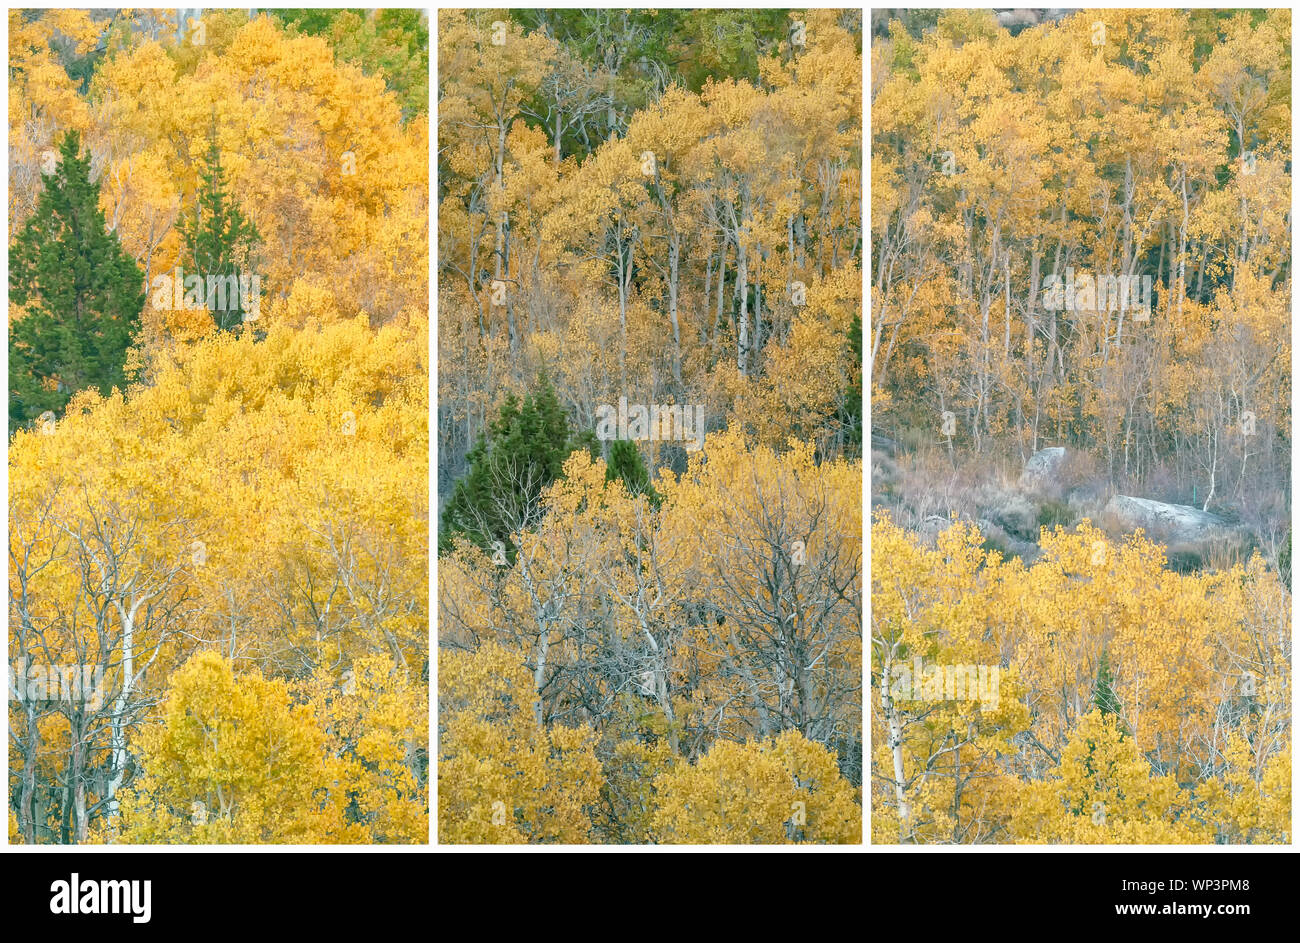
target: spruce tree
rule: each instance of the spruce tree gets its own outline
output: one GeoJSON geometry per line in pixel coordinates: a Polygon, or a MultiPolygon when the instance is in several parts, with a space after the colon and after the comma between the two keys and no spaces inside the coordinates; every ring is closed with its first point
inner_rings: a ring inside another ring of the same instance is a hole
{"type": "Polygon", "coordinates": [[[543,376],[522,402],[513,394],[508,394],[497,415],[468,455],[469,471],[455,486],[443,513],[439,536],[439,552],[450,550],[454,536],[463,535],[489,551],[498,540],[513,557],[511,533],[537,523],[540,492],[561,476],[565,459],[582,440],[571,436],[568,421],[549,378],[543,376]]]}
{"type": "Polygon", "coordinates": [[[146,297],[143,272],[108,229],[98,205],[100,186],[90,178],[90,156],[81,157],[79,133],[69,130],[59,145],[61,160],[55,173],[47,177],[35,211],[11,247],[9,285],[11,302],[25,310],[17,319],[11,319],[9,337],[9,433],[49,410],[60,415],[74,393],[90,387],[105,395],[126,385],[124,370],[126,353],[136,333],[146,297]]]}
{"type": "Polygon", "coordinates": [[[657,506],[660,500],[651,483],[649,472],[634,442],[623,440],[618,440],[611,443],[606,472],[606,481],[622,480],[629,493],[635,495],[646,494],[653,505],[657,506]]]}
{"type": "Polygon", "coordinates": [[[220,330],[233,330],[243,323],[246,311],[237,286],[251,287],[256,252],[260,237],[253,223],[244,216],[234,198],[228,191],[214,124],[209,136],[209,146],[205,156],[194,206],[184,218],[180,227],[186,248],[185,274],[187,282],[194,275],[203,280],[203,300],[220,330]]]}

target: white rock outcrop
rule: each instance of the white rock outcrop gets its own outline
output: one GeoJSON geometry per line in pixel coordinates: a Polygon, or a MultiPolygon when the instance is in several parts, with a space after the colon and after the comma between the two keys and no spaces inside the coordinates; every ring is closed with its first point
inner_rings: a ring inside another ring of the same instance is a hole
{"type": "Polygon", "coordinates": [[[1215,515],[1191,506],[1172,504],[1146,499],[1115,494],[1105,507],[1105,513],[1109,513],[1127,527],[1153,531],[1181,540],[1199,540],[1227,527],[1225,521],[1215,515]]]}

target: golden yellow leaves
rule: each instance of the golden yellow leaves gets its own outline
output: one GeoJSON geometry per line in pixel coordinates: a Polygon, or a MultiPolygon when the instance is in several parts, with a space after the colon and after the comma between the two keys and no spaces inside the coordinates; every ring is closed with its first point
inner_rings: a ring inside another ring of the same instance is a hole
{"type": "Polygon", "coordinates": [[[122,795],[120,825],[109,824],[105,839],[144,843],[423,842],[427,839],[428,813],[424,766],[418,754],[427,742],[427,706],[421,681],[384,658],[363,658],[340,674],[320,670],[307,684],[296,686],[265,679],[255,671],[235,676],[230,663],[211,650],[194,656],[171,675],[162,725],[152,727],[140,738],[140,778],[122,795]]]}
{"type": "MultiPolygon", "coordinates": [[[[242,714],[267,718],[269,735],[282,736],[304,778],[269,787],[247,778],[262,760],[236,737],[205,746],[192,727],[173,725],[168,739],[152,743],[158,776],[130,826],[137,841],[422,841],[427,834],[427,702],[424,679],[428,647],[427,356],[422,334],[408,328],[373,331],[361,320],[272,327],[264,340],[226,334],[175,352],[175,362],[159,368],[152,385],[102,399],[91,390],[78,395],[52,433],[19,431],[10,448],[10,519],[31,522],[10,532],[13,546],[54,547],[66,532],[83,530],[108,508],[135,537],[130,566],[175,573],[167,592],[151,604],[185,611],[183,640],[151,626],[138,629],[135,643],[159,655],[141,684],[150,695],[167,687],[167,674],[198,638],[278,675],[317,673],[310,713],[291,705],[287,688],[249,673],[237,677],[205,655],[172,678],[175,700],[205,710],[229,698],[242,714]],[[360,694],[328,697],[322,686],[337,681],[339,664],[349,665],[360,694]],[[184,824],[192,800],[218,812],[202,830],[184,824]],[[219,760],[220,771],[212,774],[228,804],[194,796],[219,760]],[[316,801],[322,788],[342,798],[327,808],[316,801]]],[[[44,570],[32,587],[51,613],[87,616],[75,571],[62,563],[44,570]]]]}
{"type": "Polygon", "coordinates": [[[333,789],[342,791],[371,842],[425,843],[428,836],[427,752],[429,717],[427,690],[422,674],[410,666],[398,665],[385,656],[365,656],[340,673],[323,668],[301,689],[328,738],[328,752],[335,762],[333,789]]]}
{"type": "Polygon", "coordinates": [[[447,651],[440,655],[439,841],[458,843],[587,842],[596,836],[597,801],[603,791],[616,814],[598,819],[601,833],[619,840],[685,843],[856,842],[861,834],[861,810],[854,791],[838,771],[833,753],[790,730],[771,740],[744,744],[721,741],[695,764],[671,757],[661,740],[658,748],[626,740],[616,744],[606,772],[594,753],[594,734],[588,727],[539,726],[532,713],[529,671],[505,648],[489,642],[473,654],[447,651]]]}
{"type": "Polygon", "coordinates": [[[859,512],[861,473],[858,463],[819,461],[808,443],[788,443],[784,453],[746,445],[743,434],[712,434],[680,480],[664,474],[654,485],[662,500],[630,495],[620,480],[605,481],[606,465],[578,449],[542,500],[545,515],[537,527],[511,536],[519,552],[512,566],[497,565],[479,548],[463,544],[439,562],[441,747],[440,824],[445,841],[713,841],[715,813],[684,811],[702,794],[735,791],[738,823],[726,841],[855,841],[861,810],[832,745],[860,728],[861,639],[855,614],[861,575],[859,512]],[[579,773],[592,763],[600,803],[577,791],[578,775],[539,759],[558,736],[579,773]],[[534,793],[546,783],[561,801],[570,829],[545,831],[534,793]],[[790,730],[774,743],[757,732],[779,714],[822,734],[817,743],[790,730]],[[753,796],[744,792],[755,775],[771,785],[753,796]],[[570,728],[578,718],[596,726],[570,728]],[[665,806],[665,789],[678,797],[665,806]]]}
{"type": "Polygon", "coordinates": [[[958,523],[940,533],[934,551],[882,516],[873,525],[873,796],[876,840],[1101,843],[1281,841],[1290,832],[1283,770],[1289,770],[1289,667],[1280,649],[1288,592],[1260,559],[1218,574],[1182,575],[1165,570],[1164,550],[1139,534],[1118,545],[1085,522],[1072,533],[1043,531],[1041,559],[1029,567],[982,550],[977,529],[958,523]],[[996,666],[1003,672],[998,711],[947,698],[916,701],[887,688],[896,667],[918,657],[929,663],[968,662],[996,666]]]}
{"type": "Polygon", "coordinates": [[[600,789],[600,764],[594,753],[594,735],[588,727],[541,726],[535,718],[533,680],[514,654],[494,643],[487,643],[474,653],[439,650],[439,841],[451,843],[586,842],[600,789]]]}
{"type": "Polygon", "coordinates": [[[975,408],[965,389],[1000,390],[977,407],[990,431],[1027,431],[1024,416],[1050,417],[1055,430],[1114,443],[1139,424],[1151,424],[1164,435],[1213,437],[1226,423],[1202,400],[1226,395],[1225,375],[1258,415],[1276,414],[1287,397],[1284,378],[1258,343],[1251,316],[1230,320],[1248,326],[1244,343],[1212,365],[1203,362],[1204,311],[1218,292],[1264,275],[1277,310],[1289,308],[1289,283],[1275,277],[1291,245],[1286,219],[1289,67],[1283,51],[1291,20],[1286,10],[1248,18],[1192,10],[1082,12],[1011,36],[984,13],[947,12],[929,35],[913,40],[898,23],[889,40],[878,40],[876,56],[893,67],[873,92],[875,224],[883,266],[875,275],[881,299],[874,307],[883,342],[872,366],[901,411],[975,408]],[[1039,277],[1064,267],[1057,246],[1071,253],[1074,267],[1118,274],[1157,255],[1169,266],[1156,274],[1156,313],[1146,318],[1040,310],[1039,277]],[[925,293],[947,279],[953,291],[925,293]]]}
{"type": "MultiPolygon", "coordinates": [[[[102,173],[101,207],[125,247],[153,277],[185,263],[177,216],[193,199],[201,159],[214,132],[232,191],[263,239],[263,283],[278,301],[291,294],[299,277],[312,289],[324,281],[347,303],[344,316],[363,313],[376,325],[406,321],[427,308],[428,116],[403,121],[401,107],[380,78],[335,61],[331,47],[323,38],[285,35],[267,16],[217,12],[204,16],[205,42],[176,50],[167,31],[160,42],[132,32],[125,46],[116,41],[95,71],[93,102],[85,103],[49,49],[49,31],[56,29],[83,44],[108,26],[108,21],[89,22],[84,11],[50,11],[26,24],[16,20],[14,67],[23,78],[11,99],[11,126],[22,130],[15,145],[22,160],[17,199],[10,202],[11,226],[19,224],[31,210],[42,172],[43,152],[64,128],[80,129],[102,173]],[[36,122],[12,109],[45,116],[36,122]]],[[[170,343],[191,343],[205,334],[201,311],[147,309],[138,360],[145,368],[170,343]]]]}
{"type": "Polygon", "coordinates": [[[742,744],[721,740],[693,765],[683,763],[654,780],[659,801],[653,824],[658,841],[669,843],[857,843],[861,835],[861,812],[852,788],[837,769],[833,755],[821,745],[806,740],[798,731],[789,730],[768,741],[753,741],[742,744]]]}
{"type": "Polygon", "coordinates": [[[129,354],[130,389],[77,394],[60,420],[16,433],[10,447],[10,547],[24,559],[53,557],[30,582],[27,616],[40,623],[53,652],[70,654],[96,633],[113,685],[135,664],[131,688],[78,769],[69,767],[68,725],[52,715],[38,719],[26,748],[43,757],[41,780],[94,780],[91,832],[140,841],[423,841],[427,835],[428,717],[428,121],[407,115],[382,78],[338,62],[329,41],[295,34],[247,11],[214,11],[181,25],[172,11],[35,11],[11,16],[11,123],[18,168],[10,221],[26,218],[47,168],[42,150],[63,129],[79,129],[99,181],[105,222],[143,269],[151,288],[138,344],[129,354]],[[210,313],[153,292],[153,277],[189,268],[177,221],[193,204],[197,165],[213,137],[233,195],[258,226],[265,252],[261,317],[234,333],[215,335],[210,313]],[[129,761],[143,772],[116,823],[101,785],[129,761]],[[111,558],[118,583],[86,575],[111,558]],[[94,73],[88,92],[68,76],[94,73]],[[86,588],[116,596],[96,606],[86,588]]]}
{"type": "Polygon", "coordinates": [[[102,27],[91,22],[88,10],[56,10],[30,20],[22,10],[9,11],[9,116],[11,164],[9,215],[10,232],[16,232],[35,207],[43,175],[53,174],[57,165],[57,141],[67,129],[85,133],[91,124],[90,110],[75,83],[59,61],[50,43],[57,32],[76,42],[74,51],[84,54],[102,27]]]}
{"type": "Polygon", "coordinates": [[[788,335],[781,345],[770,345],[765,354],[767,364],[764,373],[750,381],[728,376],[726,386],[734,394],[732,413],[736,422],[749,426],[760,443],[778,448],[791,438],[805,439],[816,432],[835,409],[841,393],[861,369],[845,341],[853,317],[861,311],[861,272],[847,265],[786,292],[806,290],[806,299],[794,308],[788,335]]]}
{"type": "Polygon", "coordinates": [[[120,838],[126,841],[199,843],[332,842],[364,840],[364,831],[344,824],[344,793],[335,787],[323,731],[315,725],[309,709],[293,705],[287,685],[250,673],[236,678],[229,663],[212,651],[194,656],[173,674],[162,727],[151,727],[141,739],[143,777],[123,796],[120,838]]]}

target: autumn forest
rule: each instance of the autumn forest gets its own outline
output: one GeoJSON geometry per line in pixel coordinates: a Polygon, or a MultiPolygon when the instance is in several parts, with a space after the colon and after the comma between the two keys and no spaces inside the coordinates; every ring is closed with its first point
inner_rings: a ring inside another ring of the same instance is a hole
{"type": "Polygon", "coordinates": [[[280,9],[9,10],[7,844],[18,845],[518,845],[629,846],[1286,845],[1292,843],[1291,11],[1196,9],[280,9]]]}
{"type": "Polygon", "coordinates": [[[425,843],[428,837],[428,422],[428,17],[420,11],[58,11],[9,11],[9,664],[8,837],[10,843],[425,843]]]}
{"type": "Polygon", "coordinates": [[[877,11],[871,22],[871,743],[871,841],[881,843],[1251,844],[1291,841],[1291,22],[1289,10],[877,11]]]}
{"type": "Polygon", "coordinates": [[[703,10],[440,11],[438,38],[438,774],[438,838],[445,843],[860,843],[862,830],[861,193],[861,11],[703,10]]]}

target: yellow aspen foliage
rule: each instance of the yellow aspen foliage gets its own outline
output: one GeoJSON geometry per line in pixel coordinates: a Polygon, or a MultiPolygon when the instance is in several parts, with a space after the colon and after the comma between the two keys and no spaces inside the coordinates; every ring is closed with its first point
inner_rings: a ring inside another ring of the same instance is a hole
{"type": "MultiPolygon", "coordinates": [[[[655,841],[659,778],[730,741],[770,740],[787,718],[808,732],[798,740],[843,761],[860,721],[861,642],[854,608],[860,593],[861,565],[857,508],[861,492],[860,466],[853,462],[816,461],[811,446],[795,443],[785,453],[747,444],[740,432],[708,435],[704,449],[679,479],[660,478],[655,499],[630,493],[622,480],[607,480],[605,463],[578,449],[566,461],[563,477],[543,493],[537,529],[520,529],[513,538],[518,548],[512,564],[464,541],[438,562],[442,645],[475,649],[475,658],[486,662],[484,637],[499,647],[490,650],[517,682],[515,706],[529,690],[528,717],[517,714],[518,728],[487,728],[505,754],[521,753],[547,730],[565,730],[573,717],[591,722],[604,785],[593,840],[627,842],[655,841]]],[[[461,759],[449,759],[444,734],[440,797],[458,795],[457,777],[470,775],[461,759]]],[[[449,675],[439,674],[445,725],[449,675]]],[[[469,832],[463,840],[494,840],[501,832],[469,832]]],[[[522,832],[508,840],[540,840],[522,832]]]]}
{"type": "Polygon", "coordinates": [[[1123,844],[1199,843],[1209,841],[1208,830],[1195,820],[1187,803],[1191,795],[1180,790],[1174,775],[1156,776],[1133,740],[1124,733],[1119,717],[1094,711],[1081,718],[1062,754],[1060,765],[1041,783],[1026,784],[1026,795],[1019,798],[1023,810],[1011,819],[1011,830],[1017,841],[1034,843],[1123,844]]]}
{"type": "Polygon", "coordinates": [[[55,10],[33,19],[23,11],[15,9],[8,12],[10,77],[9,118],[11,156],[9,216],[10,232],[16,232],[35,207],[43,174],[52,174],[57,157],[57,137],[69,129],[85,132],[91,123],[90,108],[54,52],[51,43],[57,33],[73,42],[73,52],[84,55],[96,43],[103,26],[93,23],[87,10],[55,10]]]}
{"type": "Polygon", "coordinates": [[[1275,443],[1289,442],[1289,330],[1274,315],[1290,310],[1287,219],[1291,13],[1191,10],[1042,11],[1034,29],[1004,29],[992,11],[949,10],[923,26],[899,11],[873,41],[873,256],[872,384],[889,398],[874,400],[876,427],[892,437],[948,410],[961,420],[955,446],[985,456],[1013,449],[1025,454],[1057,441],[1102,453],[1113,472],[1134,483],[1159,484],[1175,467],[1180,482],[1195,474],[1212,497],[1277,474],[1275,443]],[[1223,436],[1247,411],[1274,431],[1255,439],[1223,436]],[[1150,429],[1143,448],[1134,441],[1137,428],[1150,429]],[[1123,285],[1124,300],[1106,286],[1123,285]]]}
{"type": "Polygon", "coordinates": [[[875,806],[872,819],[873,841],[988,840],[990,825],[986,820],[988,799],[978,787],[998,773],[998,757],[1015,750],[1011,739],[1029,726],[1030,713],[1022,700],[1024,690],[1015,665],[1004,665],[997,640],[987,628],[999,615],[989,596],[996,570],[981,572],[986,560],[976,530],[958,525],[942,532],[933,551],[884,518],[877,518],[872,527],[872,719],[874,732],[875,806]]]}
{"type": "Polygon", "coordinates": [[[9,438],[10,661],[25,670],[8,757],[18,832],[23,842],[424,842],[428,837],[429,515],[428,154],[427,15],[417,11],[323,12],[303,22],[292,10],[14,10],[10,15],[11,255],[49,240],[17,235],[50,216],[50,196],[61,180],[58,145],[75,131],[104,234],[127,257],[103,294],[143,292],[143,311],[120,305],[120,340],[100,350],[98,339],[63,322],[83,305],[49,306],[101,280],[97,260],[42,267],[30,304],[10,306],[11,326],[46,320],[39,342],[10,338],[11,349],[61,348],[58,331],[80,338],[74,361],[24,369],[25,388],[11,384],[9,438]],[[217,325],[231,292],[242,295],[242,317],[217,325]],[[112,361],[92,384],[77,361],[112,361]]]}
{"type": "Polygon", "coordinates": [[[796,290],[806,293],[806,306],[800,305],[785,342],[768,353],[769,360],[764,375],[748,384],[729,379],[728,386],[735,390],[734,414],[739,422],[753,428],[759,441],[778,448],[791,438],[814,437],[819,426],[834,412],[840,390],[861,375],[861,367],[843,341],[854,318],[861,311],[861,271],[843,267],[796,290]]]}
{"type": "MultiPolygon", "coordinates": [[[[655,838],[654,821],[658,808],[657,784],[660,776],[682,761],[674,754],[668,741],[660,737],[647,741],[641,738],[618,740],[613,747],[610,758],[603,762],[604,779],[601,808],[594,822],[595,835],[604,843],[643,844],[653,842],[655,838]]],[[[635,732],[643,734],[647,726],[645,717],[636,717],[643,729],[635,732]]]]}
{"type": "MultiPolygon", "coordinates": [[[[439,488],[444,495],[438,567],[440,682],[440,832],[446,840],[633,843],[696,840],[666,835],[665,787],[738,751],[782,766],[793,790],[807,767],[819,799],[777,795],[818,808],[783,840],[852,841],[860,824],[862,756],[861,277],[866,249],[861,231],[861,11],[539,10],[447,10],[439,17],[438,398],[439,488]],[[494,713],[466,704],[471,658],[485,691],[511,684],[511,711],[494,713]],[[562,769],[553,743],[579,743],[562,769]],[[535,796],[551,780],[557,807],[535,796]],[[568,801],[578,781],[596,791],[568,801]]],[[[318,303],[305,291],[285,313],[318,303]]]]}
{"type": "Polygon", "coordinates": [[[807,740],[797,731],[788,730],[767,741],[719,741],[694,764],[683,764],[663,773],[654,781],[659,803],[654,816],[654,833],[658,842],[698,844],[709,843],[857,843],[861,838],[861,812],[854,790],[838,771],[833,755],[821,745],[807,740]]]}
{"type": "MultiPolygon", "coordinates": [[[[53,774],[65,761],[90,769],[125,760],[142,720],[198,636],[282,679],[299,679],[325,668],[378,656],[400,682],[389,692],[373,668],[376,695],[337,718],[340,789],[356,796],[340,836],[379,841],[416,841],[426,834],[427,706],[422,679],[427,665],[427,373],[421,343],[393,326],[376,332],[355,319],[319,329],[274,328],[263,341],[226,335],[184,352],[148,386],[104,398],[93,392],[78,394],[66,416],[42,431],[17,431],[11,444],[10,545],[18,560],[10,587],[29,633],[11,637],[11,646],[31,660],[107,664],[105,702],[85,711],[31,718],[29,743],[44,744],[38,778],[53,774]],[[99,751],[75,751],[68,723],[98,734],[99,751]],[[98,561],[116,561],[114,582],[97,579],[98,561]]],[[[291,841],[298,832],[326,842],[334,832],[308,832],[306,824],[293,833],[272,828],[239,832],[239,841],[291,841]]],[[[112,819],[112,796],[92,787],[84,796],[85,810],[112,819]]],[[[137,827],[135,841],[165,841],[178,832],[137,827]]]]}
{"type": "Polygon", "coordinates": [[[536,721],[531,675],[507,649],[488,641],[474,653],[442,650],[439,654],[439,842],[447,843],[587,842],[601,786],[601,766],[594,752],[594,734],[588,727],[543,726],[536,721]]]}
{"type": "Polygon", "coordinates": [[[349,819],[363,826],[371,843],[425,843],[428,837],[427,750],[428,710],[427,687],[422,677],[392,662],[387,656],[375,655],[358,658],[350,667],[337,672],[322,667],[298,692],[314,712],[317,725],[326,733],[326,748],[338,764],[339,786],[351,811],[349,819]]]}
{"type": "Polygon", "coordinates": [[[983,549],[978,528],[958,523],[940,532],[932,548],[881,513],[873,524],[872,692],[874,840],[916,843],[950,841],[1099,843],[1283,842],[1289,834],[1289,679],[1286,632],[1289,592],[1259,557],[1220,573],[1182,574],[1167,570],[1164,549],[1137,533],[1118,544],[1088,524],[1042,533],[1043,556],[1030,566],[983,549]],[[955,685],[944,676],[952,665],[966,665],[997,680],[995,687],[955,685]]]}
{"type": "Polygon", "coordinates": [[[1289,750],[1276,753],[1259,769],[1255,758],[1259,752],[1246,737],[1235,731],[1228,735],[1227,743],[1221,750],[1224,768],[1219,775],[1207,781],[1197,789],[1197,798],[1202,810],[1200,814],[1216,843],[1288,843],[1291,833],[1291,760],[1289,750]]]}
{"type": "Polygon", "coordinates": [[[344,822],[345,790],[339,787],[337,765],[328,758],[324,735],[307,707],[294,705],[287,685],[254,672],[236,677],[229,662],[212,651],[194,656],[172,675],[161,725],[148,729],[141,738],[140,778],[124,794],[119,840],[129,842],[210,843],[319,842],[364,841],[364,829],[344,822]]]}

